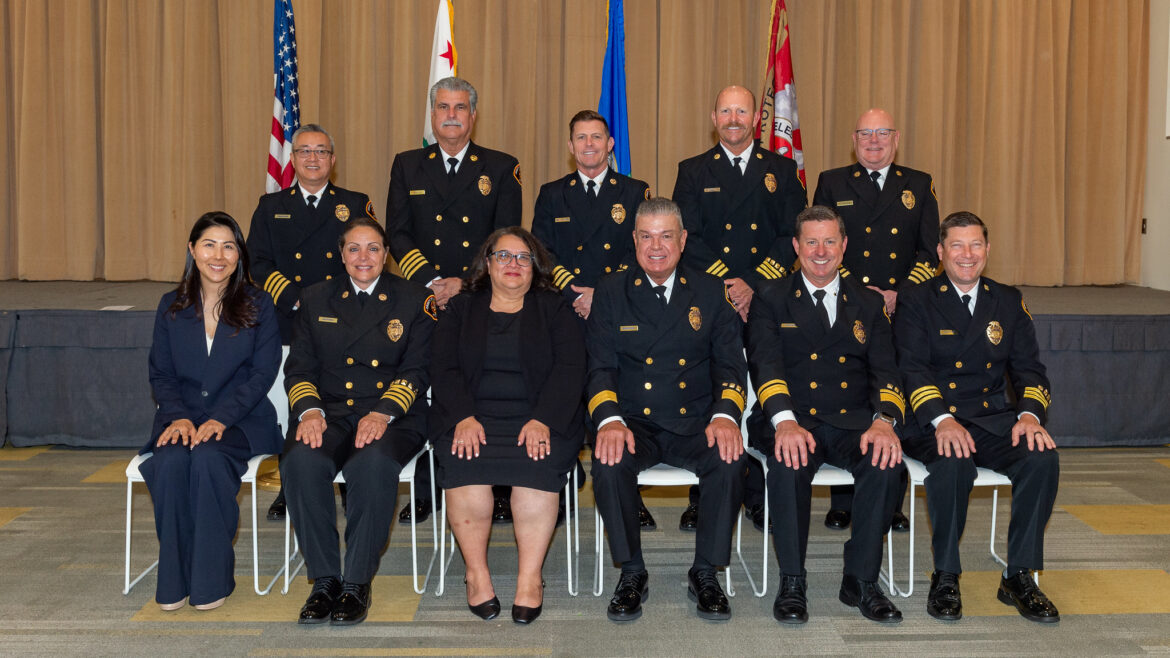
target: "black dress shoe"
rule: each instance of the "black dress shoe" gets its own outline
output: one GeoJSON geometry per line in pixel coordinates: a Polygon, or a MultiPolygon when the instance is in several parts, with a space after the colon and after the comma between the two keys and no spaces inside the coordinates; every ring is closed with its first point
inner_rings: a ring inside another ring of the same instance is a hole
{"type": "Polygon", "coordinates": [[[474,605],[468,604],[469,610],[474,614],[484,620],[490,620],[496,618],[499,614],[501,609],[501,605],[498,597],[494,596],[490,599],[482,603],[474,605]]]}
{"type": "Polygon", "coordinates": [[[882,623],[900,623],[903,615],[885,595],[876,581],[865,581],[849,576],[844,576],[842,581],[839,597],[840,601],[847,605],[859,608],[865,618],[882,623]]]}
{"type": "Polygon", "coordinates": [[[368,609],[372,602],[372,592],[370,584],[358,584],[346,582],[342,585],[342,593],[333,610],[330,621],[332,625],[352,625],[357,624],[365,620],[368,613],[368,609]]]}
{"type": "Polygon", "coordinates": [[[698,510],[696,503],[690,503],[680,516],[679,523],[679,530],[684,531],[697,531],[698,510]]]}
{"type": "Polygon", "coordinates": [[[640,528],[643,530],[647,530],[652,531],[657,529],[656,521],[644,504],[645,503],[640,503],[638,516],[640,528]]]}
{"type": "Polygon", "coordinates": [[[512,513],[509,498],[502,496],[496,496],[494,499],[493,513],[492,520],[493,524],[507,524],[512,523],[512,513]]]}
{"type": "Polygon", "coordinates": [[[1000,601],[1008,605],[1014,605],[1022,616],[1032,621],[1044,623],[1054,623],[1060,620],[1059,612],[1039,588],[1035,581],[1031,570],[1027,570],[1005,578],[1001,578],[997,596],[1000,601]]]}
{"type": "Polygon", "coordinates": [[[955,621],[962,618],[962,609],[961,596],[958,581],[958,575],[949,572],[935,571],[931,577],[931,584],[928,596],[927,607],[928,614],[937,619],[949,621],[955,621]]]}
{"type": "Polygon", "coordinates": [[[788,624],[803,624],[808,621],[807,604],[807,578],[802,576],[786,576],[782,577],[781,587],[773,606],[773,616],[778,622],[788,624]]]}
{"type": "MultiPolygon", "coordinates": [[[[752,521],[753,527],[760,532],[764,532],[764,504],[760,503],[745,508],[745,515],[752,521]]],[[[772,525],[770,521],[768,525],[772,525]]]]}
{"type": "Polygon", "coordinates": [[[688,572],[688,597],[697,604],[696,608],[698,616],[704,619],[716,621],[724,621],[730,619],[731,613],[727,598],[719,584],[716,568],[700,569],[692,567],[688,572]]]}
{"type": "Polygon", "coordinates": [[[340,580],[334,577],[320,577],[315,580],[309,596],[300,611],[298,620],[298,624],[318,624],[328,622],[336,602],[342,591],[342,586],[340,580]]]}
{"type": "Polygon", "coordinates": [[[421,523],[427,520],[431,514],[431,501],[428,500],[416,499],[413,503],[409,503],[402,508],[398,517],[400,523],[406,524],[411,523],[412,517],[417,519],[417,523],[421,523]]]}
{"type": "Polygon", "coordinates": [[[851,522],[851,511],[845,510],[831,509],[825,516],[824,524],[827,528],[835,530],[843,530],[849,527],[851,522]]]}
{"type": "Polygon", "coordinates": [[[908,532],[910,528],[910,523],[908,518],[900,511],[895,511],[892,516],[891,521],[891,529],[896,532],[908,532]]]}
{"type": "Polygon", "coordinates": [[[620,622],[632,621],[638,619],[642,614],[642,604],[648,597],[648,574],[645,570],[637,573],[622,573],[614,593],[608,605],[607,616],[611,621],[620,622]]]}
{"type": "Polygon", "coordinates": [[[538,618],[542,611],[542,605],[531,607],[522,606],[513,604],[511,613],[512,619],[515,623],[522,624],[529,624],[538,618]]]}
{"type": "Polygon", "coordinates": [[[276,498],[267,510],[267,519],[271,521],[280,521],[284,519],[286,514],[286,504],[283,489],[281,490],[276,498]]]}

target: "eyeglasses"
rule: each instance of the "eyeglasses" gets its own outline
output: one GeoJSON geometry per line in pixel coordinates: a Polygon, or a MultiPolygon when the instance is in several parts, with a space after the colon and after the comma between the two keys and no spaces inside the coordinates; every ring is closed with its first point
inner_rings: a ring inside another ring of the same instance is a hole
{"type": "Polygon", "coordinates": [[[315,155],[319,158],[323,158],[333,153],[333,151],[325,149],[314,149],[303,148],[292,151],[296,156],[306,160],[311,156],[315,155]]]}
{"type": "Polygon", "coordinates": [[[531,253],[525,252],[514,254],[505,250],[500,250],[487,254],[494,259],[498,265],[506,265],[512,263],[514,259],[517,265],[524,268],[532,266],[534,259],[531,253]]]}
{"type": "Polygon", "coordinates": [[[889,139],[898,130],[890,128],[881,128],[877,129],[867,129],[855,130],[855,135],[861,139],[868,139],[872,137],[875,137],[881,140],[889,139]]]}

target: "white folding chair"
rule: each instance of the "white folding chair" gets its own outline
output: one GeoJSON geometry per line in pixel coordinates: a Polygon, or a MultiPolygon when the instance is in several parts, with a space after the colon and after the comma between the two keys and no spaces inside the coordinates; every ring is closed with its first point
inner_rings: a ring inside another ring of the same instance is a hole
{"type": "MultiPolygon", "coordinates": [[[[579,580],[579,554],[580,550],[579,527],[579,506],[577,468],[575,462],[570,471],[564,492],[567,584],[568,593],[572,596],[578,596],[579,580]],[[575,564],[574,553],[578,558],[575,564]]],[[[445,575],[452,561],[456,547],[456,542],[453,531],[448,533],[446,514],[446,494],[445,489],[442,495],[443,504],[442,527],[439,541],[440,567],[439,584],[434,595],[441,596],[445,593],[445,575]],[[451,540],[451,547],[449,551],[445,547],[449,535],[451,540]]]]}

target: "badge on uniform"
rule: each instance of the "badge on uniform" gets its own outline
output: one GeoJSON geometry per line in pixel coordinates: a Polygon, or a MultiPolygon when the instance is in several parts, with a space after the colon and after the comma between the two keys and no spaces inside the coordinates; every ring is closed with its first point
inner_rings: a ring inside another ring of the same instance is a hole
{"type": "Polygon", "coordinates": [[[520,168],[520,164],[516,164],[514,168],[512,174],[518,185],[522,186],[522,182],[520,168]]]}
{"type": "Polygon", "coordinates": [[[856,340],[861,344],[865,344],[866,340],[866,334],[863,323],[859,320],[855,320],[853,327],[853,334],[856,340]]]}
{"type": "Polygon", "coordinates": [[[769,193],[774,193],[777,188],[777,182],[775,176],[770,172],[765,174],[764,181],[765,186],[769,193]]]}
{"type": "Polygon", "coordinates": [[[994,345],[999,345],[1003,337],[1003,329],[999,322],[993,320],[987,325],[986,333],[988,340],[994,345]]]}
{"type": "Polygon", "coordinates": [[[338,204],[335,208],[335,215],[337,219],[344,222],[348,220],[350,216],[350,212],[347,206],[343,204],[338,204]]]}
{"type": "Polygon", "coordinates": [[[623,223],[626,217],[626,211],[622,203],[615,203],[611,209],[611,217],[615,223],[619,224],[623,223]]]}
{"type": "Polygon", "coordinates": [[[908,190],[904,190],[901,196],[901,200],[906,209],[911,210],[915,207],[915,197],[912,191],[908,190]]]}
{"type": "Polygon", "coordinates": [[[486,196],[490,194],[492,187],[490,178],[486,175],[481,175],[478,180],[477,185],[481,195],[486,196]]]}
{"type": "Polygon", "coordinates": [[[698,307],[694,306],[689,308],[688,319],[690,325],[694,331],[699,331],[702,325],[702,320],[700,311],[698,307]]]}
{"type": "Polygon", "coordinates": [[[365,208],[365,210],[368,216],[373,219],[376,219],[376,215],[371,201],[367,201],[365,208]]]}
{"type": "Polygon", "coordinates": [[[397,342],[402,337],[403,331],[403,325],[399,319],[395,318],[388,323],[386,331],[389,338],[392,342],[397,342]]]}
{"type": "Polygon", "coordinates": [[[434,295],[430,295],[424,302],[423,309],[428,316],[437,321],[437,302],[434,295]]]}

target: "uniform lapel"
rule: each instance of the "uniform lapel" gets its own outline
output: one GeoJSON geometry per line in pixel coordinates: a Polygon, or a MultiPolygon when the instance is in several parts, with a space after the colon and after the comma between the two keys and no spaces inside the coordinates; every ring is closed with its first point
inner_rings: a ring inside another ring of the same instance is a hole
{"type": "Polygon", "coordinates": [[[860,313],[860,300],[856,298],[856,293],[852,294],[846,290],[843,278],[839,283],[837,299],[837,311],[834,323],[828,337],[828,343],[832,343],[844,338],[853,336],[853,327],[860,313]]]}
{"type": "Polygon", "coordinates": [[[878,199],[878,195],[872,181],[869,177],[869,172],[861,164],[855,164],[852,171],[848,177],[848,183],[856,195],[868,206],[872,209],[876,206],[878,199]]]}
{"type": "Polygon", "coordinates": [[[723,217],[731,216],[742,201],[742,196],[740,192],[743,182],[743,178],[732,166],[721,146],[718,145],[708,153],[707,166],[713,178],[719,183],[721,197],[727,199],[728,203],[724,205],[724,216],[719,219],[719,224],[723,224],[723,217]]]}
{"type": "Polygon", "coordinates": [[[575,172],[562,184],[562,194],[571,219],[569,226],[578,244],[583,244],[582,238],[593,232],[594,216],[591,211],[591,203],[585,190],[585,186],[581,184],[579,174],[575,172]]]}
{"type": "MultiPolygon", "coordinates": [[[[598,196],[593,207],[588,226],[589,229],[585,236],[586,242],[604,226],[613,221],[613,206],[621,201],[624,183],[611,169],[603,180],[598,196]]],[[[624,208],[625,218],[632,219],[637,208],[624,208]]]]}
{"type": "Polygon", "coordinates": [[[431,182],[432,188],[438,196],[443,208],[449,203],[452,196],[453,187],[446,172],[447,168],[446,156],[437,143],[427,148],[427,153],[421,161],[420,166],[426,176],[431,182]]]}
{"type": "Polygon", "coordinates": [[[791,276],[791,285],[786,301],[789,315],[803,334],[810,345],[819,345],[826,336],[821,320],[815,309],[815,302],[805,287],[802,274],[791,276]]]}
{"type": "Polygon", "coordinates": [[[902,190],[905,184],[904,177],[900,175],[900,169],[895,165],[891,164],[887,172],[886,178],[881,191],[877,198],[874,208],[874,216],[876,217],[885,211],[895,200],[900,198],[902,190]]]}
{"type": "Polygon", "coordinates": [[[935,303],[941,314],[954,329],[959,332],[965,343],[970,332],[970,326],[973,319],[964,306],[957,292],[946,276],[942,276],[933,280],[930,285],[934,287],[935,303]]]}
{"type": "MultiPolygon", "coordinates": [[[[290,242],[299,243],[318,230],[322,223],[324,215],[321,211],[311,208],[306,204],[302,190],[297,183],[281,199],[281,204],[285,213],[298,220],[279,225],[283,232],[290,234],[294,239],[290,242]]],[[[327,202],[324,197],[317,202],[319,206],[327,202]]]]}
{"type": "MultiPolygon", "coordinates": [[[[676,269],[676,278],[670,296],[665,313],[659,314],[655,327],[654,344],[666,337],[674,330],[681,326],[685,325],[695,330],[690,324],[689,315],[694,297],[694,293],[685,275],[680,271],[676,269]]],[[[702,318],[700,314],[699,322],[701,327],[702,318]]]]}
{"type": "Polygon", "coordinates": [[[963,349],[965,350],[980,338],[984,336],[986,328],[994,316],[997,300],[992,296],[990,288],[980,280],[978,284],[979,288],[974,311],[970,319],[966,332],[963,337],[963,349]]]}

